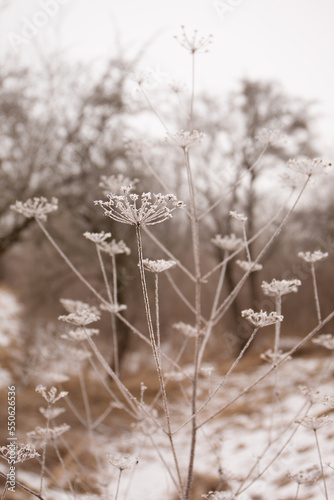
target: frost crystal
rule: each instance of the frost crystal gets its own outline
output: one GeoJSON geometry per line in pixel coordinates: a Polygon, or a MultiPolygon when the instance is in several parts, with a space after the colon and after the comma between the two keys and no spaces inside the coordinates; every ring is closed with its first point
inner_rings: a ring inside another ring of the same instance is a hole
{"type": "Polygon", "coordinates": [[[270,312],[269,314],[266,312],[261,310],[261,311],[257,313],[252,309],[248,309],[241,312],[242,317],[244,317],[252,324],[257,327],[261,327],[268,326],[274,324],[278,322],[282,322],[284,318],[282,315],[279,315],[275,312],[270,312]]]}
{"type": "Polygon", "coordinates": [[[175,36],[175,38],[180,44],[183,47],[192,54],[198,53],[208,52],[208,46],[212,43],[213,35],[211,35],[204,37],[198,37],[198,31],[195,29],[191,38],[186,34],[185,27],[181,25],[182,32],[181,36],[175,36]]]}
{"type": "Polygon", "coordinates": [[[179,147],[183,149],[188,149],[193,146],[202,142],[206,134],[204,134],[195,130],[193,132],[181,130],[181,131],[174,133],[175,134],[168,133],[165,139],[171,145],[179,147]]]}
{"type": "Polygon", "coordinates": [[[54,419],[58,416],[66,411],[65,408],[59,407],[51,407],[47,408],[41,407],[39,409],[43,416],[47,419],[54,419]]]}
{"type": "Polygon", "coordinates": [[[47,215],[52,212],[58,209],[58,202],[57,198],[52,198],[50,203],[45,197],[35,197],[32,199],[28,199],[24,204],[20,201],[16,201],[16,203],[9,208],[23,215],[28,218],[35,218],[43,221],[47,221],[47,215]]]}
{"type": "Polygon", "coordinates": [[[293,170],[306,175],[310,176],[319,174],[326,173],[326,169],[332,164],[326,162],[320,158],[308,159],[310,158],[303,158],[299,159],[289,159],[287,166],[293,170]]]}
{"type": "Polygon", "coordinates": [[[298,257],[302,258],[305,262],[312,263],[322,260],[328,257],[329,254],[326,252],[322,252],[321,250],[317,250],[313,252],[308,251],[306,252],[300,252],[298,253],[298,257]]]}
{"type": "Polygon", "coordinates": [[[219,234],[215,235],[215,237],[211,239],[211,242],[221,249],[228,251],[233,251],[237,248],[243,243],[242,239],[236,237],[234,233],[230,234],[232,235],[227,235],[223,237],[219,234]]]}
{"type": "Polygon", "coordinates": [[[298,290],[298,288],[301,284],[301,281],[297,279],[291,280],[283,280],[279,281],[279,280],[274,279],[269,283],[263,280],[261,287],[265,295],[274,296],[280,296],[294,292],[295,294],[298,290]]]}
{"type": "Polygon", "coordinates": [[[167,270],[176,265],[176,262],[172,260],[167,260],[169,261],[162,259],[158,260],[154,260],[144,259],[143,262],[145,269],[151,272],[155,273],[159,273],[167,270]]]}
{"type": "Polygon", "coordinates": [[[236,263],[240,268],[246,272],[251,271],[249,272],[254,272],[262,270],[263,266],[260,264],[252,262],[246,261],[237,260],[236,263]]]}
{"type": "Polygon", "coordinates": [[[130,193],[130,188],[123,188],[124,195],[108,194],[108,201],[95,201],[95,204],[100,205],[103,209],[105,215],[118,222],[138,226],[153,225],[164,221],[172,217],[172,212],[177,208],[183,208],[183,202],[177,200],[176,196],[172,194],[161,195],[161,193],[153,195],[155,201],[151,201],[152,196],[151,193],[143,193],[139,198],[139,195],[130,193]],[[140,197],[140,206],[137,206],[137,202],[140,197]]]}

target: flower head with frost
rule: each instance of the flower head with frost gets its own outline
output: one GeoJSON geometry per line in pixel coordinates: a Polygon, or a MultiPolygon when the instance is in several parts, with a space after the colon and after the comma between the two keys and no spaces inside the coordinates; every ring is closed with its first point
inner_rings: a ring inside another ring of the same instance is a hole
{"type": "MultiPolygon", "coordinates": [[[[141,139],[127,138],[123,139],[124,146],[128,155],[142,155],[151,149],[152,145],[150,142],[144,141],[141,139]]],[[[137,179],[130,179],[123,177],[124,181],[119,185],[119,191],[122,186],[130,185],[134,186],[140,181],[137,179]],[[125,181],[126,178],[128,182],[125,181]]],[[[108,189],[109,192],[115,192],[111,189],[108,189]]]]}
{"type": "Polygon", "coordinates": [[[127,309],[127,306],[122,304],[115,304],[105,303],[100,305],[100,309],[106,311],[107,311],[112,314],[117,314],[122,311],[127,309]]]}
{"type": "Polygon", "coordinates": [[[247,221],[247,217],[244,214],[236,212],[237,211],[230,211],[229,214],[231,217],[242,222],[246,222],[247,221]]]}
{"type": "Polygon", "coordinates": [[[276,366],[281,360],[285,358],[289,360],[292,358],[290,356],[286,358],[286,354],[285,354],[280,350],[277,352],[272,351],[272,349],[268,349],[268,350],[261,354],[260,358],[266,362],[270,363],[271,365],[276,366]]]}
{"type": "Polygon", "coordinates": [[[263,266],[260,264],[256,263],[252,261],[242,261],[238,259],[236,262],[236,263],[243,271],[248,272],[254,272],[262,270],[263,266]]]}
{"type": "Polygon", "coordinates": [[[301,418],[297,418],[295,422],[300,424],[306,428],[316,431],[331,424],[333,421],[328,418],[327,416],[323,417],[310,416],[306,416],[301,418]]]}
{"type": "Polygon", "coordinates": [[[211,242],[217,246],[219,248],[223,250],[229,251],[233,251],[240,247],[243,242],[242,239],[236,237],[234,233],[223,237],[219,234],[215,235],[215,237],[211,239],[211,242]]]}
{"type": "Polygon", "coordinates": [[[167,270],[176,265],[176,262],[172,260],[163,260],[165,259],[154,260],[144,259],[143,262],[145,269],[153,273],[159,273],[167,270]]]}
{"type": "Polygon", "coordinates": [[[320,345],[330,350],[334,350],[334,339],[333,335],[329,334],[322,334],[317,337],[313,339],[312,340],[313,343],[320,345]]]}
{"type": "Polygon", "coordinates": [[[42,446],[46,441],[50,440],[54,440],[58,438],[70,429],[70,426],[66,424],[62,424],[62,425],[51,428],[43,428],[38,426],[34,430],[27,433],[27,436],[35,441],[40,443],[42,446]]]}
{"type": "Polygon", "coordinates": [[[203,498],[209,500],[235,500],[238,498],[232,492],[220,491],[211,491],[207,494],[203,494],[202,497],[203,498]]]}
{"type": "Polygon", "coordinates": [[[99,320],[100,318],[100,314],[97,314],[88,310],[84,310],[76,313],[70,313],[67,315],[62,315],[58,317],[59,320],[78,326],[85,326],[95,322],[99,320]]]}
{"type": "MultiPolygon", "coordinates": [[[[29,444],[21,444],[19,448],[16,449],[14,455],[12,446],[4,446],[0,447],[0,456],[13,465],[13,461],[16,463],[22,463],[28,460],[39,457],[41,455],[29,444]]],[[[14,447],[16,448],[16,443],[14,447]]]]}
{"type": "Polygon", "coordinates": [[[264,311],[256,312],[252,309],[248,309],[241,312],[241,316],[247,319],[253,325],[258,328],[275,324],[278,322],[282,322],[284,318],[283,316],[276,313],[277,312],[272,312],[268,313],[264,311]]]}
{"type": "Polygon", "coordinates": [[[105,197],[110,193],[118,194],[122,194],[122,186],[129,186],[133,189],[136,184],[138,183],[138,179],[131,179],[127,177],[122,174],[117,174],[119,175],[101,176],[99,186],[102,190],[105,197]]]}
{"type": "Polygon", "coordinates": [[[315,484],[321,479],[322,475],[320,468],[318,465],[314,465],[303,470],[301,470],[294,474],[288,472],[288,477],[293,480],[300,485],[304,484],[307,485],[313,485],[315,484]]]}
{"type": "Polygon", "coordinates": [[[331,166],[331,163],[326,162],[320,158],[309,159],[311,158],[302,158],[300,159],[289,159],[287,166],[293,170],[300,173],[304,174],[310,177],[310,176],[320,174],[327,173],[327,169],[331,166]]]}
{"type": "Polygon", "coordinates": [[[261,287],[265,295],[272,296],[280,296],[294,292],[295,294],[298,290],[298,288],[301,284],[301,281],[297,279],[291,280],[283,280],[279,281],[279,280],[274,279],[269,283],[263,280],[261,287]]]}
{"type": "Polygon", "coordinates": [[[84,233],[84,237],[96,244],[100,244],[104,242],[111,237],[111,233],[102,231],[103,232],[96,233],[86,232],[84,233]]]}
{"type": "Polygon", "coordinates": [[[181,131],[174,133],[175,134],[168,133],[165,139],[167,143],[171,144],[171,145],[179,147],[187,151],[189,148],[202,142],[206,134],[194,130],[193,132],[181,130],[181,131]]]}
{"type": "Polygon", "coordinates": [[[52,198],[50,203],[45,197],[34,197],[33,199],[29,199],[24,203],[20,201],[16,201],[16,203],[9,208],[23,215],[28,218],[34,218],[43,221],[47,221],[47,215],[58,209],[58,198],[52,198]]]}
{"type": "Polygon", "coordinates": [[[173,80],[169,82],[169,86],[172,91],[176,94],[181,94],[185,93],[188,89],[187,85],[183,82],[181,82],[173,80]]]}
{"type": "Polygon", "coordinates": [[[82,341],[87,339],[87,336],[91,337],[94,335],[98,335],[99,333],[99,329],[85,328],[84,332],[81,328],[77,328],[73,330],[71,330],[67,333],[61,335],[61,338],[72,341],[82,341]]]}
{"type": "Polygon", "coordinates": [[[119,240],[118,243],[114,238],[112,241],[108,242],[105,241],[98,245],[100,250],[106,253],[111,256],[122,254],[130,255],[131,254],[131,250],[127,246],[123,240],[119,240]]]}
{"type": "Polygon", "coordinates": [[[74,313],[72,314],[80,313],[84,311],[88,311],[94,314],[98,315],[99,313],[98,309],[97,308],[79,300],[76,300],[61,298],[60,301],[63,306],[68,313],[74,313]]]}
{"type": "Polygon", "coordinates": [[[39,410],[42,415],[48,420],[57,418],[58,416],[66,411],[65,408],[59,407],[47,407],[49,408],[40,407],[39,410]]]}
{"type": "Polygon", "coordinates": [[[287,141],[287,137],[284,133],[283,135],[280,130],[276,129],[270,129],[264,128],[260,130],[259,131],[255,138],[257,141],[265,145],[279,146],[286,142],[287,141]]]}
{"type": "Polygon", "coordinates": [[[317,250],[313,252],[308,251],[306,252],[300,252],[298,253],[298,257],[302,258],[305,262],[311,263],[315,264],[314,263],[322,260],[328,257],[329,254],[326,252],[322,252],[321,250],[317,250]]]}
{"type": "Polygon", "coordinates": [[[202,36],[200,37],[197,30],[194,30],[192,37],[188,37],[184,26],[181,26],[182,32],[181,36],[175,35],[175,38],[180,44],[183,47],[192,54],[198,53],[208,52],[208,47],[212,44],[213,36],[212,34],[206,37],[202,36]]]}
{"type": "Polygon", "coordinates": [[[128,455],[114,454],[109,454],[106,456],[109,463],[113,466],[121,471],[135,467],[138,463],[139,461],[137,457],[132,456],[128,455]]]}
{"type": "Polygon", "coordinates": [[[49,403],[47,404],[53,404],[59,400],[60,399],[68,395],[68,392],[64,391],[57,393],[57,388],[55,387],[51,387],[48,392],[46,387],[40,384],[36,387],[35,391],[42,395],[44,399],[49,403]]]}
{"type": "Polygon", "coordinates": [[[87,350],[76,348],[73,347],[66,350],[68,351],[69,357],[73,363],[81,363],[85,361],[91,357],[92,353],[87,350]]]}
{"type": "Polygon", "coordinates": [[[300,392],[304,395],[309,402],[313,404],[324,404],[326,400],[327,401],[328,401],[328,397],[323,394],[318,390],[313,389],[306,386],[299,386],[299,388],[300,392]]]}
{"type": "Polygon", "coordinates": [[[134,72],[132,72],[130,76],[133,81],[138,84],[139,87],[142,87],[149,83],[149,80],[150,82],[152,76],[152,72],[150,71],[146,71],[138,70],[134,72]]]}
{"type": "Polygon", "coordinates": [[[108,194],[108,201],[95,200],[95,204],[100,205],[103,209],[105,215],[118,222],[136,226],[154,225],[162,222],[168,219],[172,218],[172,213],[175,209],[184,207],[183,202],[177,200],[176,196],[172,194],[161,195],[161,193],[157,194],[153,194],[153,201],[151,193],[144,193],[140,195],[130,193],[129,188],[123,188],[123,195],[108,194]]]}
{"type": "MultiPolygon", "coordinates": [[[[183,322],[180,322],[173,324],[173,328],[187,337],[197,337],[198,335],[197,329],[193,326],[185,323],[183,322]]],[[[200,334],[200,335],[204,335],[204,331],[202,330],[201,329],[200,334]]]]}

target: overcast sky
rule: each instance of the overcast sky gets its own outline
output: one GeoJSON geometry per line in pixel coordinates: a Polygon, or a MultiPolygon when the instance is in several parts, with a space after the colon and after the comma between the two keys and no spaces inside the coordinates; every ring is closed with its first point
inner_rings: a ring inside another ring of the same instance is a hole
{"type": "Polygon", "coordinates": [[[215,40],[209,54],[200,55],[197,83],[199,87],[221,93],[232,90],[238,79],[243,76],[279,80],[290,94],[320,101],[318,109],[324,116],[322,123],[324,136],[329,144],[333,142],[334,134],[334,0],[171,0],[165,1],[149,0],[10,0],[11,6],[1,12],[0,29],[1,52],[8,57],[17,52],[26,60],[33,56],[34,44],[38,42],[45,46],[49,44],[58,49],[65,49],[70,57],[91,60],[115,53],[115,38],[117,31],[123,44],[131,53],[141,47],[144,42],[154,38],[146,53],[142,66],[161,73],[161,78],[170,78],[190,82],[190,59],[173,38],[180,30],[180,25],[185,25],[189,33],[196,28],[202,35],[213,34],[215,40]]]}

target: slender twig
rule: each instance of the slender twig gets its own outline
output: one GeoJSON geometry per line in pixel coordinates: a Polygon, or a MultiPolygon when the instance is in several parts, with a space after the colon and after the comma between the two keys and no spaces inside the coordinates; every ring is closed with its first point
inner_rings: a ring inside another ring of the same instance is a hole
{"type": "MultiPolygon", "coordinates": [[[[20,482],[16,480],[15,479],[15,484],[21,489],[26,492],[34,496],[40,500],[46,500],[44,496],[34,491],[20,482]]],[[[7,481],[7,475],[0,471],[0,476],[6,479],[7,481]]]]}

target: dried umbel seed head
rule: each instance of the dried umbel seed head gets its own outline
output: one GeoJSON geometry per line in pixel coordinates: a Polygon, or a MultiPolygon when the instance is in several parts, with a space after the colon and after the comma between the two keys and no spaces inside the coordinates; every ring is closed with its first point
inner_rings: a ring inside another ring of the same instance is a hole
{"type": "Polygon", "coordinates": [[[51,387],[48,392],[46,387],[41,384],[36,387],[35,391],[42,395],[45,400],[50,404],[54,404],[56,402],[60,399],[68,395],[68,392],[64,391],[57,393],[58,392],[56,387],[51,387]]]}
{"type": "Polygon", "coordinates": [[[14,446],[11,445],[0,447],[0,453],[3,458],[11,464],[14,462],[17,463],[21,463],[31,459],[39,457],[40,455],[36,450],[32,448],[30,444],[21,444],[19,449],[14,443],[14,446]]]}
{"type": "Polygon", "coordinates": [[[298,419],[297,418],[295,422],[300,424],[306,428],[316,431],[331,424],[334,420],[330,420],[327,416],[323,417],[307,416],[309,415],[306,416],[298,419]]]}
{"type": "Polygon", "coordinates": [[[47,419],[50,420],[50,419],[54,419],[66,411],[65,408],[59,407],[47,407],[49,408],[40,407],[39,410],[42,415],[47,419]]]}
{"type": "Polygon", "coordinates": [[[298,253],[298,257],[302,258],[305,262],[312,263],[314,263],[322,260],[328,257],[329,254],[326,252],[322,252],[321,250],[317,250],[313,252],[308,251],[306,252],[300,252],[298,253]]]}
{"type": "Polygon", "coordinates": [[[172,194],[161,195],[161,194],[142,193],[140,196],[136,194],[131,193],[129,188],[123,188],[124,195],[108,194],[108,201],[95,201],[95,204],[100,205],[103,209],[105,215],[118,222],[136,226],[154,225],[162,222],[172,217],[172,213],[175,209],[184,207],[183,202],[177,200],[176,196],[172,194]]]}
{"type": "Polygon", "coordinates": [[[50,203],[45,197],[34,197],[33,199],[29,199],[24,203],[20,201],[16,201],[16,203],[9,208],[23,215],[28,218],[34,218],[43,221],[47,221],[47,215],[58,209],[58,198],[52,198],[50,203]]]}
{"type": "Polygon", "coordinates": [[[287,141],[287,136],[277,129],[272,129],[262,128],[264,129],[259,130],[255,138],[257,141],[265,145],[277,146],[281,146],[283,144],[287,141]]]}
{"type": "Polygon", "coordinates": [[[101,176],[99,186],[102,190],[105,197],[110,193],[118,194],[122,194],[122,190],[123,186],[129,186],[133,189],[138,182],[138,179],[131,179],[127,177],[122,174],[106,176],[101,176]]]}
{"type": "Polygon", "coordinates": [[[84,232],[84,237],[93,242],[96,244],[100,244],[104,242],[112,236],[113,235],[109,232],[106,233],[103,231],[99,233],[84,232]]]}
{"type": "Polygon", "coordinates": [[[200,37],[197,30],[194,30],[193,34],[191,38],[189,38],[185,30],[185,26],[181,26],[182,31],[181,36],[175,35],[175,38],[180,44],[183,47],[192,54],[199,53],[208,52],[208,48],[212,43],[213,39],[213,35],[211,34],[205,37],[202,36],[200,37]]]}
{"type": "Polygon", "coordinates": [[[293,474],[289,472],[287,474],[289,478],[293,480],[297,483],[301,485],[303,484],[306,485],[313,485],[315,484],[321,479],[322,475],[321,471],[319,466],[315,465],[313,466],[305,469],[297,472],[298,473],[293,474]]]}
{"type": "Polygon", "coordinates": [[[99,249],[105,253],[106,253],[111,256],[113,256],[123,254],[129,255],[131,254],[131,250],[127,246],[123,240],[118,241],[118,243],[114,238],[113,240],[109,242],[105,242],[105,241],[98,245],[99,249]]]}
{"type": "Polygon", "coordinates": [[[231,217],[244,223],[245,222],[247,221],[247,217],[244,214],[236,212],[237,211],[230,211],[229,214],[231,217]]]}
{"type": "Polygon", "coordinates": [[[282,315],[278,315],[276,312],[272,312],[268,313],[264,311],[257,312],[257,313],[252,310],[254,309],[248,309],[241,312],[242,317],[246,318],[250,323],[259,328],[262,327],[272,325],[278,322],[282,322],[284,318],[282,315]]]}
{"type": "Polygon", "coordinates": [[[128,455],[114,454],[109,454],[106,456],[109,463],[113,466],[121,471],[135,467],[138,463],[139,462],[138,458],[128,455]]]}
{"type": "Polygon", "coordinates": [[[211,491],[207,494],[202,495],[202,498],[209,500],[234,500],[238,498],[231,492],[221,491],[211,491]]]}
{"type": "Polygon", "coordinates": [[[219,234],[215,235],[215,237],[211,239],[211,242],[217,246],[219,248],[223,250],[229,251],[233,251],[235,250],[242,245],[243,242],[242,239],[235,237],[237,236],[234,233],[230,234],[223,237],[219,234]]]}
{"type": "Polygon", "coordinates": [[[310,158],[302,158],[300,159],[289,159],[287,166],[293,170],[306,175],[310,177],[310,176],[314,175],[327,173],[328,169],[332,164],[327,162],[320,158],[308,159],[310,158]]]}
{"type": "Polygon", "coordinates": [[[250,261],[242,261],[238,259],[236,262],[236,263],[243,271],[248,272],[254,272],[262,270],[263,266],[260,264],[250,261]]]}
{"type": "MultiPolygon", "coordinates": [[[[187,337],[197,337],[198,335],[197,329],[193,326],[185,323],[183,322],[180,322],[173,324],[173,328],[187,337]]],[[[200,334],[200,335],[204,335],[204,331],[202,330],[201,329],[200,334]]]]}
{"type": "Polygon", "coordinates": [[[76,313],[71,313],[67,315],[62,315],[58,317],[59,320],[78,326],[85,326],[100,320],[100,314],[97,314],[88,310],[84,310],[76,313]]]}
{"type": "Polygon", "coordinates": [[[290,360],[291,358],[290,356],[286,357],[287,355],[280,350],[277,352],[272,351],[272,349],[268,349],[268,350],[261,354],[260,357],[263,360],[269,363],[273,366],[275,366],[282,360],[286,358],[286,360],[290,360]]]}
{"type": "Polygon", "coordinates": [[[187,151],[189,148],[202,142],[205,137],[205,134],[194,130],[193,132],[181,130],[181,131],[174,133],[175,134],[168,133],[165,139],[167,143],[171,144],[171,145],[179,147],[187,151]]]}
{"type": "Polygon", "coordinates": [[[87,340],[87,337],[91,337],[94,335],[98,335],[99,333],[99,329],[87,328],[83,329],[79,327],[73,330],[70,330],[68,333],[60,335],[62,339],[73,341],[82,341],[87,340]]]}
{"type": "Polygon", "coordinates": [[[297,279],[291,280],[283,280],[279,281],[279,280],[274,279],[269,283],[263,280],[261,287],[265,295],[272,296],[280,296],[294,292],[295,294],[298,290],[298,287],[301,286],[301,281],[297,279]]]}
{"type": "Polygon", "coordinates": [[[160,273],[167,270],[176,265],[176,262],[172,260],[167,260],[169,261],[162,259],[158,260],[154,260],[144,259],[143,262],[145,269],[153,273],[160,273]]]}
{"type": "Polygon", "coordinates": [[[320,345],[330,350],[334,350],[334,340],[333,335],[329,334],[322,334],[317,337],[313,339],[312,340],[313,343],[320,345]]]}
{"type": "Polygon", "coordinates": [[[62,424],[62,425],[51,428],[47,428],[37,427],[32,431],[27,433],[27,436],[42,445],[49,440],[55,440],[70,429],[70,426],[66,424],[62,424]]]}
{"type": "Polygon", "coordinates": [[[62,298],[61,297],[60,301],[64,308],[68,313],[79,314],[83,312],[84,311],[88,311],[96,315],[99,315],[99,311],[97,308],[79,300],[74,300],[62,298]]]}

